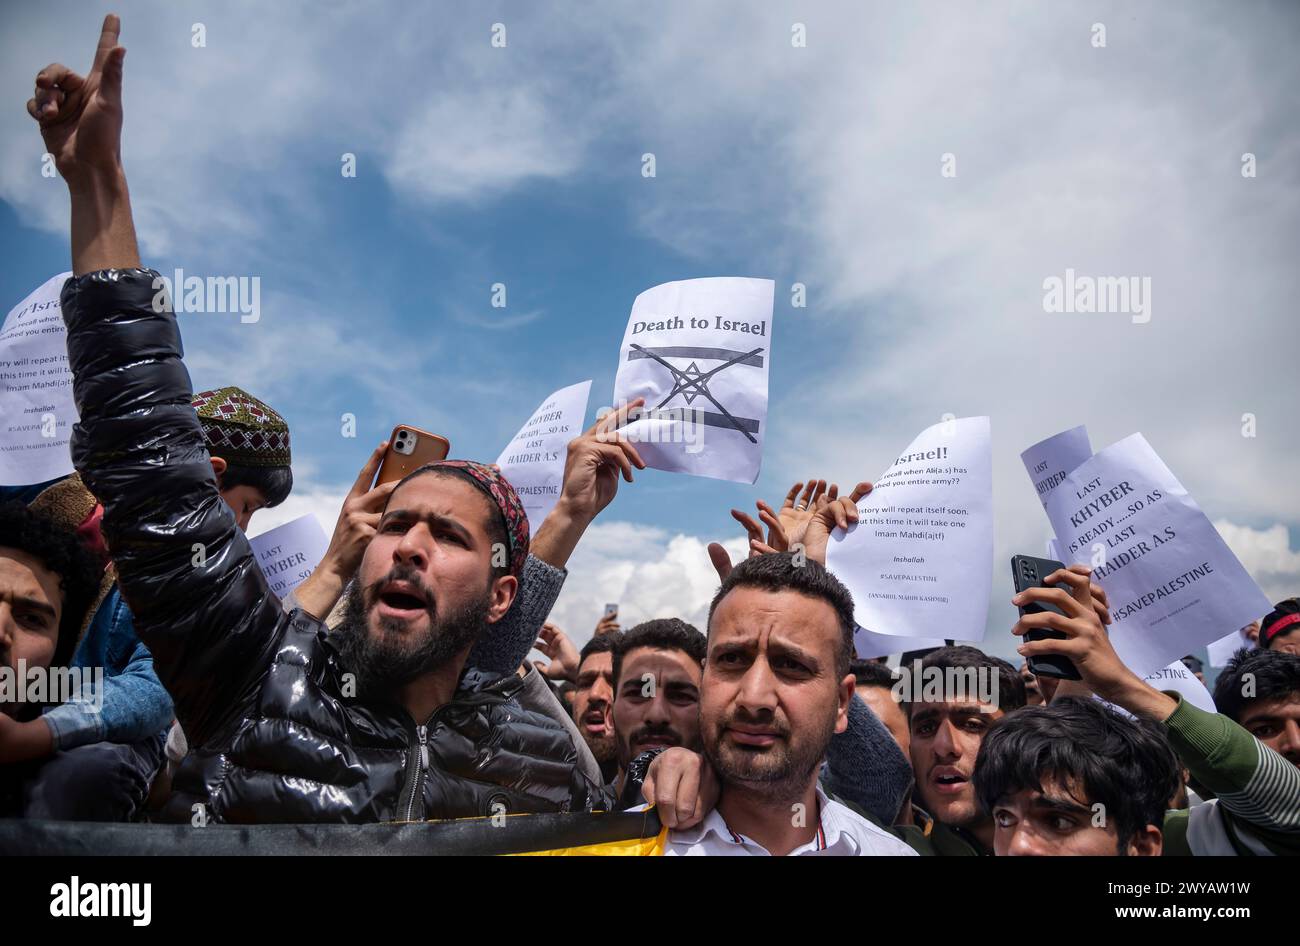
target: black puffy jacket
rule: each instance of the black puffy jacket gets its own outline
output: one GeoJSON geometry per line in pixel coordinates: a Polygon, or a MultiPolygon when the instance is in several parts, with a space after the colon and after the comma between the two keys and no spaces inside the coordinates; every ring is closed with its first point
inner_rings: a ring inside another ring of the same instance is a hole
{"type": "Polygon", "coordinates": [[[362,822],[470,817],[499,813],[583,810],[608,803],[601,789],[583,778],[568,730],[544,716],[524,711],[513,697],[521,680],[467,671],[454,698],[420,726],[400,706],[344,697],[337,658],[322,623],[299,611],[287,616],[265,580],[246,540],[218,493],[192,400],[176,319],[169,307],[155,312],[153,271],[106,270],[67,280],[61,298],[80,422],[72,434],[73,463],[104,506],[103,530],[140,637],[152,651],[156,672],[170,693],[191,749],[174,781],[170,817],[235,822],[362,822]]]}

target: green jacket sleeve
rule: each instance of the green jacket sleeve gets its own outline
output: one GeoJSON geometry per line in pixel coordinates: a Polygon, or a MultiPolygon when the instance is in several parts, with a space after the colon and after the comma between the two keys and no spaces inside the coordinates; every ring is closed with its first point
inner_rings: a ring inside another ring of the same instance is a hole
{"type": "Polygon", "coordinates": [[[1270,841],[1281,841],[1288,849],[1300,842],[1300,769],[1288,762],[1226,716],[1206,712],[1181,699],[1178,706],[1163,724],[1175,750],[1196,780],[1214,792],[1230,831],[1255,835],[1271,847],[1270,841]]]}

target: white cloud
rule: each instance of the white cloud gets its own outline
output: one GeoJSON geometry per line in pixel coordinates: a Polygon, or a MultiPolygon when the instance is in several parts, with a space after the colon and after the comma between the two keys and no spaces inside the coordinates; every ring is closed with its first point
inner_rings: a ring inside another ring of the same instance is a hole
{"type": "Polygon", "coordinates": [[[396,190],[431,201],[468,199],[497,194],[531,178],[561,177],[577,169],[583,146],[580,137],[558,123],[558,117],[549,113],[546,101],[529,89],[509,86],[478,88],[460,94],[442,95],[429,102],[398,132],[383,172],[396,190]]]}
{"type": "MultiPolygon", "coordinates": [[[[618,603],[620,626],[625,629],[647,620],[675,616],[705,630],[708,606],[720,583],[706,551],[708,542],[692,536],[627,522],[595,523],[588,529],[568,565],[569,574],[550,619],[563,629],[579,648],[590,639],[606,603],[618,603]]],[[[742,537],[723,542],[735,563],[747,553],[747,541],[742,537]]]]}
{"type": "Polygon", "coordinates": [[[1224,519],[1214,521],[1216,528],[1250,575],[1256,580],[1271,602],[1275,602],[1300,594],[1300,551],[1290,548],[1289,531],[1285,525],[1277,523],[1266,529],[1254,529],[1248,526],[1238,525],[1224,519]]]}
{"type": "Polygon", "coordinates": [[[252,538],[309,513],[314,515],[327,536],[331,536],[347,493],[298,482],[289,497],[278,506],[260,510],[251,518],[248,536],[252,538]]]}
{"type": "MultiPolygon", "coordinates": [[[[400,196],[424,202],[492,198],[529,179],[563,176],[578,168],[590,130],[571,114],[584,103],[538,79],[547,67],[538,57],[555,54],[520,43],[508,50],[491,50],[479,16],[469,11],[443,10],[427,23],[396,4],[384,15],[369,7],[338,7],[325,13],[306,3],[265,4],[244,0],[202,10],[207,46],[191,46],[191,27],[198,13],[160,2],[135,5],[123,14],[121,42],[125,47],[123,161],[130,178],[137,229],[145,255],[227,252],[238,261],[297,252],[284,231],[299,227],[308,235],[321,216],[322,187],[353,185],[339,174],[344,152],[357,156],[358,176],[378,169],[400,196]]],[[[0,49],[0,78],[9,90],[30,90],[37,71],[53,60],[86,73],[100,26],[94,13],[55,17],[46,6],[10,9],[0,49]]],[[[0,195],[27,224],[58,233],[68,230],[67,192],[61,180],[42,178],[40,133],[17,98],[0,113],[0,195]]]]}

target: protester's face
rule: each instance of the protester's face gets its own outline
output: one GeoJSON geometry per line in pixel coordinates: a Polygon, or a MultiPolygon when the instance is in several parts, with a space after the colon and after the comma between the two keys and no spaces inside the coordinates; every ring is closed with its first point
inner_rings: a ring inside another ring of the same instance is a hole
{"type": "Polygon", "coordinates": [[[363,557],[358,573],[357,592],[351,597],[343,642],[345,651],[358,663],[389,668],[378,678],[393,681],[442,666],[468,650],[486,626],[499,620],[511,604],[517,583],[513,576],[491,577],[492,552],[488,529],[489,515],[496,511],[472,484],[449,477],[422,474],[395,490],[363,557]]]}
{"type": "Polygon", "coordinates": [[[774,592],[742,587],[728,593],[713,612],[701,694],[701,732],[705,753],[724,784],[762,790],[776,804],[798,799],[814,778],[833,733],[845,730],[854,679],[837,671],[843,636],[836,613],[829,603],[791,591],[774,592]]]}
{"type": "Polygon", "coordinates": [[[699,751],[699,706],[702,669],[699,663],[681,650],[642,647],[631,650],[623,657],[612,712],[614,732],[618,742],[618,762],[623,769],[640,753],[653,748],[679,746],[699,751]]]}
{"type": "Polygon", "coordinates": [[[1026,695],[1026,705],[1035,706],[1044,704],[1045,700],[1043,692],[1039,682],[1039,678],[1029,670],[1027,661],[1020,666],[1019,673],[1025,687],[1026,695]]]}
{"type": "Polygon", "coordinates": [[[1241,714],[1240,725],[1293,764],[1300,768],[1300,691],[1285,698],[1273,700],[1257,700],[1249,704],[1241,714]]]}
{"type": "Polygon", "coordinates": [[[1269,642],[1268,650],[1300,655],[1300,628],[1293,627],[1273,637],[1269,642]]]}
{"type": "Polygon", "coordinates": [[[257,488],[246,484],[242,484],[219,492],[221,497],[234,514],[240,530],[246,532],[252,516],[255,512],[267,505],[265,495],[257,488]]]}
{"type": "MultiPolygon", "coordinates": [[[[49,668],[56,649],[63,604],[59,576],[44,566],[39,560],[20,550],[0,547],[0,665],[17,673],[19,659],[24,660],[26,668],[49,668]]],[[[0,711],[12,716],[18,715],[19,705],[0,701],[0,711]]]]}
{"type": "Polygon", "coordinates": [[[1002,711],[975,700],[942,702],[919,701],[912,704],[910,717],[911,757],[921,806],[941,823],[968,828],[983,821],[984,817],[978,803],[972,778],[976,759],[984,736],[992,725],[1004,715],[1002,711]]]}
{"type": "Polygon", "coordinates": [[[909,724],[905,710],[891,689],[878,686],[858,686],[855,691],[887,728],[906,756],[910,754],[910,737],[909,724]]]}
{"type": "Polygon", "coordinates": [[[238,485],[225,489],[220,487],[220,478],[227,468],[227,462],[222,457],[211,457],[210,461],[217,479],[220,496],[235,516],[238,527],[242,532],[246,532],[252,516],[256,511],[267,506],[267,499],[260,489],[249,485],[238,485]]]}
{"type": "Polygon", "coordinates": [[[994,826],[994,851],[997,856],[1112,856],[1118,853],[1134,856],[1154,856],[1161,854],[1162,836],[1158,827],[1149,824],[1120,851],[1117,830],[1113,820],[1104,816],[1104,809],[1095,809],[1073,779],[1064,783],[1050,776],[1043,778],[1041,792],[1027,788],[999,800],[992,810],[994,826]]]}
{"type": "Polygon", "coordinates": [[[616,757],[617,747],[611,715],[613,699],[612,655],[608,651],[592,653],[580,665],[573,697],[573,717],[581,733],[599,764],[604,765],[616,757]]]}

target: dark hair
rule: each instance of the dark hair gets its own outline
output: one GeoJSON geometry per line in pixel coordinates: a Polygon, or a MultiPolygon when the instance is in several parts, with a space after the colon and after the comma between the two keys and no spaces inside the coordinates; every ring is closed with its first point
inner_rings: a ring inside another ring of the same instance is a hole
{"type": "Polygon", "coordinates": [[[1271,648],[1274,642],[1300,629],[1300,625],[1290,624],[1284,629],[1270,633],[1270,629],[1276,624],[1288,618],[1294,619],[1300,612],[1300,598],[1292,597],[1277,603],[1273,610],[1268,613],[1260,622],[1259,647],[1266,649],[1271,648]]]}
{"type": "Polygon", "coordinates": [[[55,650],[50,667],[65,667],[72,657],[86,613],[97,594],[103,569],[101,562],[78,540],[76,534],[60,526],[50,518],[18,502],[0,503],[0,546],[21,551],[38,560],[44,567],[58,576],[62,597],[61,618],[55,650]]]}
{"type": "Polygon", "coordinates": [[[580,651],[579,668],[591,655],[599,653],[614,652],[620,632],[596,636],[587,642],[580,651]]]}
{"type": "MultiPolygon", "coordinates": [[[[487,535],[492,549],[510,549],[504,516],[494,500],[483,491],[472,478],[456,471],[456,468],[440,466],[436,463],[423,465],[412,471],[400,480],[393,491],[420,475],[433,475],[472,485],[490,509],[486,524],[487,535]]],[[[503,564],[495,564],[497,557],[494,553],[490,558],[490,576],[493,581],[511,573],[509,555],[505,556],[503,564]]],[[[393,493],[389,493],[390,502],[393,493]]]]}
{"type": "Polygon", "coordinates": [[[1229,660],[1216,681],[1213,696],[1216,707],[1220,713],[1238,723],[1249,704],[1260,700],[1293,699],[1300,695],[1300,656],[1279,651],[1243,648],[1237,651],[1229,660]],[[1246,678],[1249,674],[1253,695],[1244,696],[1246,678]]]}
{"type": "MultiPolygon", "coordinates": [[[[921,661],[922,670],[937,668],[941,670],[949,668],[959,669],[976,668],[996,671],[998,675],[998,698],[997,707],[1006,714],[1024,707],[1027,701],[1025,685],[1017,669],[1007,661],[988,654],[970,645],[953,645],[931,650],[921,661]]],[[[907,701],[904,706],[911,715],[912,701],[907,701]]],[[[920,688],[915,686],[913,693],[917,693],[920,688]]]]}
{"type": "Polygon", "coordinates": [[[293,484],[292,472],[290,466],[256,466],[227,462],[226,468],[218,477],[219,490],[224,491],[239,486],[249,486],[258,490],[265,498],[268,507],[275,507],[282,503],[290,494],[293,484]]]}
{"type": "Polygon", "coordinates": [[[625,632],[620,633],[614,645],[612,665],[613,685],[616,693],[623,659],[631,651],[638,648],[651,648],[682,651],[699,664],[703,663],[707,653],[707,639],[696,627],[676,618],[653,620],[639,624],[625,632]]]}
{"type": "Polygon", "coordinates": [[[1074,780],[1085,795],[1085,804],[1103,804],[1105,815],[1115,825],[1120,854],[1146,825],[1162,826],[1167,807],[1181,785],[1181,766],[1163,730],[1155,723],[1129,718],[1092,699],[1062,698],[1048,705],[1025,708],[998,721],[984,737],[974,766],[973,781],[981,806],[989,813],[1000,800],[1023,789],[1042,790],[1042,780],[1049,777],[1061,785],[1074,780]]]}
{"type": "Polygon", "coordinates": [[[836,671],[840,677],[846,676],[855,653],[853,641],[854,607],[851,595],[847,588],[823,566],[814,561],[801,557],[797,563],[793,552],[781,552],[747,558],[734,568],[721,585],[710,605],[708,623],[711,628],[713,616],[721,601],[735,588],[755,588],[771,592],[791,591],[828,603],[835,612],[840,626],[841,638],[837,654],[836,671]]]}
{"type": "Polygon", "coordinates": [[[886,664],[873,661],[853,660],[850,665],[850,672],[856,676],[856,687],[875,687],[892,690],[898,678],[895,674],[886,664]]]}

